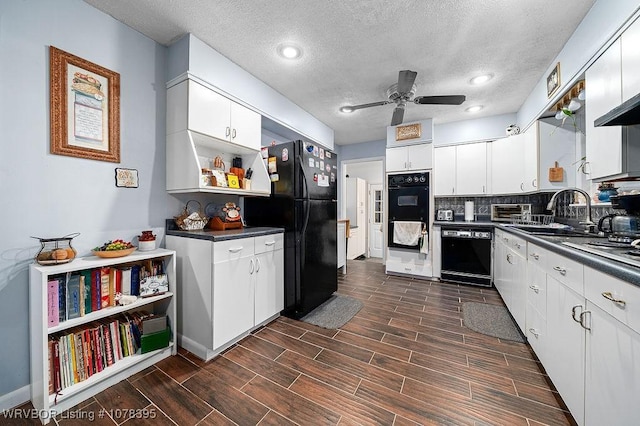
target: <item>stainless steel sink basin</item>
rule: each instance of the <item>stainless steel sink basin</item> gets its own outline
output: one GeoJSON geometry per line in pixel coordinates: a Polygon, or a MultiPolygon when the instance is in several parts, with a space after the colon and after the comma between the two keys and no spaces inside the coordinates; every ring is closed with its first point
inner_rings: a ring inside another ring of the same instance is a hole
{"type": "Polygon", "coordinates": [[[543,225],[510,224],[507,225],[507,227],[516,229],[533,235],[544,236],[559,236],[582,237],[593,238],[598,236],[592,233],[588,233],[570,228],[561,228],[543,225]]]}

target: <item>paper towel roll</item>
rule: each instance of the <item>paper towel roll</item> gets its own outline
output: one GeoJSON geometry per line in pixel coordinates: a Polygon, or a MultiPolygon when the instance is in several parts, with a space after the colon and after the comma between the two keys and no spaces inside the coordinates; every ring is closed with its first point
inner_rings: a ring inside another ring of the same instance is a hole
{"type": "Polygon", "coordinates": [[[465,201],[464,218],[464,220],[470,222],[474,220],[474,202],[472,201],[465,201]]]}

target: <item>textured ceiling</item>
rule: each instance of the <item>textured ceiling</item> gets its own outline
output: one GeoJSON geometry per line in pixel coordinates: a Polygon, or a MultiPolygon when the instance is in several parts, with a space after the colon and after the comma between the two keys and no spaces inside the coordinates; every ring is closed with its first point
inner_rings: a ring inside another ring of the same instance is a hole
{"type": "Polygon", "coordinates": [[[384,139],[395,105],[378,106],[346,114],[337,111],[341,105],[366,103],[386,100],[385,90],[398,79],[398,70],[409,69],[418,72],[416,95],[464,94],[468,98],[461,106],[407,105],[404,123],[433,117],[435,124],[516,112],[595,1],[518,0],[161,0],[84,0],[90,4],[162,44],[167,45],[187,32],[191,33],[334,129],[336,145],[384,139]],[[293,42],[304,49],[302,58],[294,62],[278,57],[276,47],[284,41],[293,42]],[[484,86],[470,86],[470,77],[490,72],[496,76],[484,86]],[[479,113],[471,114],[464,111],[469,105],[485,105],[479,113]]]}

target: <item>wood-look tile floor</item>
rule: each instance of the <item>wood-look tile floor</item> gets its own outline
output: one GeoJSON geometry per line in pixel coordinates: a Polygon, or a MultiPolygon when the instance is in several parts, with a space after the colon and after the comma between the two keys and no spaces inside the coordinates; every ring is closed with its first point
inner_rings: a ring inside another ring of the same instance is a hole
{"type": "MultiPolygon", "coordinates": [[[[461,303],[469,301],[503,304],[498,293],[492,289],[387,276],[381,263],[369,261],[348,261],[348,275],[339,277],[339,293],[362,300],[364,307],[352,320],[338,330],[328,330],[283,317],[256,331],[210,362],[205,363],[185,350],[106,390],[75,408],[96,414],[94,422],[98,424],[257,425],[353,425],[360,424],[399,425],[572,425],[574,421],[549,383],[539,363],[527,343],[514,343],[476,333],[462,326],[461,303]],[[106,413],[155,411],[155,419],[97,417],[103,407],[106,413]]],[[[60,425],[87,424],[86,420],[65,418],[63,414],[55,421],[60,425]]]]}

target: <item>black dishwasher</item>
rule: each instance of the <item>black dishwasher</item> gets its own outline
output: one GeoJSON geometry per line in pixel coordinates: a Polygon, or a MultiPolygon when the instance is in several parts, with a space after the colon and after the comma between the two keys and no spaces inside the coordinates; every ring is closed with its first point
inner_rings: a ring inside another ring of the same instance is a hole
{"type": "Polygon", "coordinates": [[[460,228],[441,229],[441,255],[442,259],[441,274],[442,280],[488,287],[492,285],[491,253],[493,232],[492,228],[460,228]]]}

